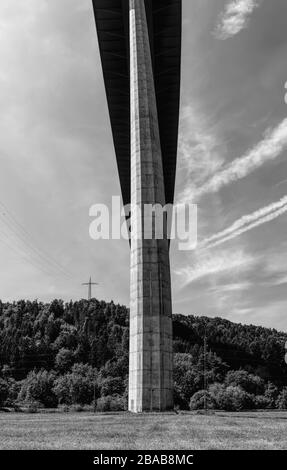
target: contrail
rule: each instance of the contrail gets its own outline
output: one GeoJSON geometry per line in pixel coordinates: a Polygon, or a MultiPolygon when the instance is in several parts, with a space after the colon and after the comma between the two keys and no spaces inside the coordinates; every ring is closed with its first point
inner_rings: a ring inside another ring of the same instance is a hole
{"type": "Polygon", "coordinates": [[[211,192],[217,192],[220,188],[245,177],[264,163],[269,160],[277,158],[287,146],[287,119],[284,119],[278,126],[266,135],[264,139],[243,156],[236,159],[216,174],[199,189],[199,195],[211,192]]]}
{"type": "Polygon", "coordinates": [[[283,151],[287,148],[287,117],[273,129],[266,133],[264,138],[242,156],[237,158],[227,165],[222,169],[218,171],[202,185],[195,188],[186,187],[182,194],[182,200],[187,201],[193,201],[198,199],[205,194],[218,192],[222,188],[234,182],[244,178],[267,162],[275,159],[280,156],[283,151]]]}
{"type": "Polygon", "coordinates": [[[229,236],[241,229],[247,225],[252,224],[274,212],[277,211],[287,205],[287,195],[278,201],[273,203],[258,210],[250,214],[242,216],[241,218],[234,222],[231,226],[224,230],[205,239],[200,245],[208,245],[216,240],[224,238],[229,236]]]}
{"type": "Polygon", "coordinates": [[[199,245],[199,247],[204,248],[210,248],[218,246],[247,232],[259,226],[272,221],[287,212],[287,195],[281,199],[281,200],[263,208],[257,211],[252,214],[246,215],[241,218],[233,224],[228,228],[223,231],[216,234],[204,240],[199,245]]]}

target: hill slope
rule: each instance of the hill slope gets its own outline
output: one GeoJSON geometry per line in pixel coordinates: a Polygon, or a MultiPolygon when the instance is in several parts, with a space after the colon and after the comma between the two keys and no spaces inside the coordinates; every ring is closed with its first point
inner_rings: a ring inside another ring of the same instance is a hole
{"type": "MultiPolygon", "coordinates": [[[[66,374],[73,374],[79,364],[85,364],[98,373],[99,396],[124,395],[128,370],[128,340],[129,332],[128,311],[126,307],[93,299],[90,303],[84,300],[66,303],[56,300],[48,304],[37,302],[22,301],[11,303],[0,303],[0,363],[3,378],[8,376],[15,381],[23,380],[30,372],[44,369],[55,374],[53,381],[66,374]],[[114,381],[114,386],[105,386],[103,394],[103,381],[114,381]],[[118,380],[116,387],[114,378],[118,380]]],[[[246,376],[255,377],[261,384],[255,393],[263,396],[270,381],[278,391],[287,385],[287,366],[284,359],[287,334],[272,329],[238,324],[219,318],[173,315],[174,339],[176,400],[180,406],[186,407],[191,396],[203,389],[205,378],[209,386],[215,383],[244,387],[246,376]],[[242,372],[240,378],[232,376],[232,371],[242,370],[246,371],[244,382],[242,372]],[[204,337],[206,337],[206,348],[204,352],[204,337]]]]}

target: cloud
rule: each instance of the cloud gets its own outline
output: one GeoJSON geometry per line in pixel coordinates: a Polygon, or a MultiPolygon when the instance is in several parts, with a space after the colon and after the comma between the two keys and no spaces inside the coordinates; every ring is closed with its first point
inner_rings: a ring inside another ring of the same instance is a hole
{"type": "Polygon", "coordinates": [[[273,284],[273,285],[277,286],[281,286],[287,284],[287,275],[285,276],[283,276],[276,280],[273,284]]]}
{"type": "Polygon", "coordinates": [[[250,214],[242,216],[241,218],[236,221],[229,227],[224,230],[213,235],[207,238],[200,243],[200,247],[205,247],[209,248],[217,246],[237,237],[244,233],[253,229],[261,225],[269,222],[274,220],[280,216],[287,212],[287,195],[280,199],[280,200],[262,208],[250,214]]]}
{"type": "Polygon", "coordinates": [[[256,258],[250,255],[247,255],[241,248],[232,252],[228,250],[222,250],[214,254],[207,253],[199,250],[197,254],[198,261],[192,267],[188,266],[176,271],[176,274],[182,276],[186,285],[198,280],[204,277],[212,275],[219,275],[231,272],[234,274],[234,272],[238,273],[250,268],[254,265],[256,258]]]}
{"type": "Polygon", "coordinates": [[[244,290],[248,290],[251,286],[252,288],[252,283],[250,282],[245,281],[243,282],[237,282],[221,285],[217,285],[211,288],[211,290],[217,293],[225,293],[241,291],[244,290]]]}
{"type": "MultiPolygon", "coordinates": [[[[187,187],[190,193],[196,193],[196,188],[202,184],[222,167],[224,160],[225,149],[224,144],[214,123],[204,115],[198,106],[194,105],[189,105],[184,107],[181,113],[179,136],[179,142],[178,175],[177,179],[178,189],[182,188],[182,184],[187,187]]],[[[179,193],[179,200],[183,196],[179,193]]]]}
{"type": "Polygon", "coordinates": [[[224,161],[222,154],[222,142],[218,135],[214,124],[202,112],[197,106],[191,105],[185,106],[181,114],[180,127],[179,149],[180,157],[180,169],[187,170],[190,177],[191,173],[197,180],[201,180],[205,179],[221,167],[224,161]]]}
{"type": "MultiPolygon", "coordinates": [[[[250,305],[250,308],[246,307],[246,312],[244,312],[244,307],[242,310],[242,314],[248,315],[248,322],[257,325],[262,325],[262,319],[264,319],[264,326],[268,328],[275,328],[280,331],[286,332],[286,318],[287,300],[277,300],[271,299],[266,301],[262,305],[254,304],[250,305]]],[[[240,308],[234,312],[237,314],[240,314],[240,308]]],[[[243,321],[246,322],[247,318],[243,321]]],[[[243,320],[238,319],[239,321],[243,320]]]]}
{"type": "Polygon", "coordinates": [[[226,6],[224,11],[220,16],[218,24],[215,31],[215,36],[219,39],[224,40],[231,37],[237,35],[241,31],[247,27],[249,22],[250,17],[255,9],[258,8],[261,2],[258,0],[231,0],[226,6]]]}
{"type": "Polygon", "coordinates": [[[287,283],[287,272],[286,274],[287,257],[286,252],[287,244],[284,242],[279,251],[277,247],[269,255],[265,257],[265,263],[264,270],[268,277],[271,285],[278,286],[283,285],[287,283]]]}
{"type": "Polygon", "coordinates": [[[196,189],[196,191],[192,188],[186,187],[182,195],[182,199],[191,202],[191,200],[200,198],[203,194],[214,193],[229,184],[245,177],[267,162],[276,159],[287,147],[287,117],[275,128],[266,132],[264,138],[259,143],[249,150],[242,156],[234,160],[216,173],[203,184],[196,189]]]}

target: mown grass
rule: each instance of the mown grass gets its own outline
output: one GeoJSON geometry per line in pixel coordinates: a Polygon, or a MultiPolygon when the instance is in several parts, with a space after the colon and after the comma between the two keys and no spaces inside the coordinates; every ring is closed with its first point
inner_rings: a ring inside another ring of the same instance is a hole
{"type": "Polygon", "coordinates": [[[0,449],[75,449],[106,450],[110,449],[133,450],[162,450],[241,449],[287,449],[287,412],[253,413],[230,413],[218,412],[212,415],[201,415],[193,413],[175,414],[155,414],[131,415],[127,413],[115,414],[67,413],[48,413],[40,414],[6,413],[0,414],[0,449]]]}

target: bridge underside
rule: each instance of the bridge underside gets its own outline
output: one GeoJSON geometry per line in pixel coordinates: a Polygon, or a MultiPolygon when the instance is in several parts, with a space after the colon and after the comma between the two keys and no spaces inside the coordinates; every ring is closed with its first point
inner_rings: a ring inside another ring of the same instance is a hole
{"type": "MultiPolygon", "coordinates": [[[[145,0],[146,13],[149,33],[158,117],[162,156],[164,177],[166,203],[173,203],[176,168],[178,133],[180,90],[182,9],[182,0],[145,0]]],[[[131,159],[130,140],[130,71],[129,58],[130,54],[129,39],[129,0],[93,0],[94,9],[107,98],[123,199],[124,204],[129,204],[131,195],[131,177],[130,163],[131,159]]]]}

